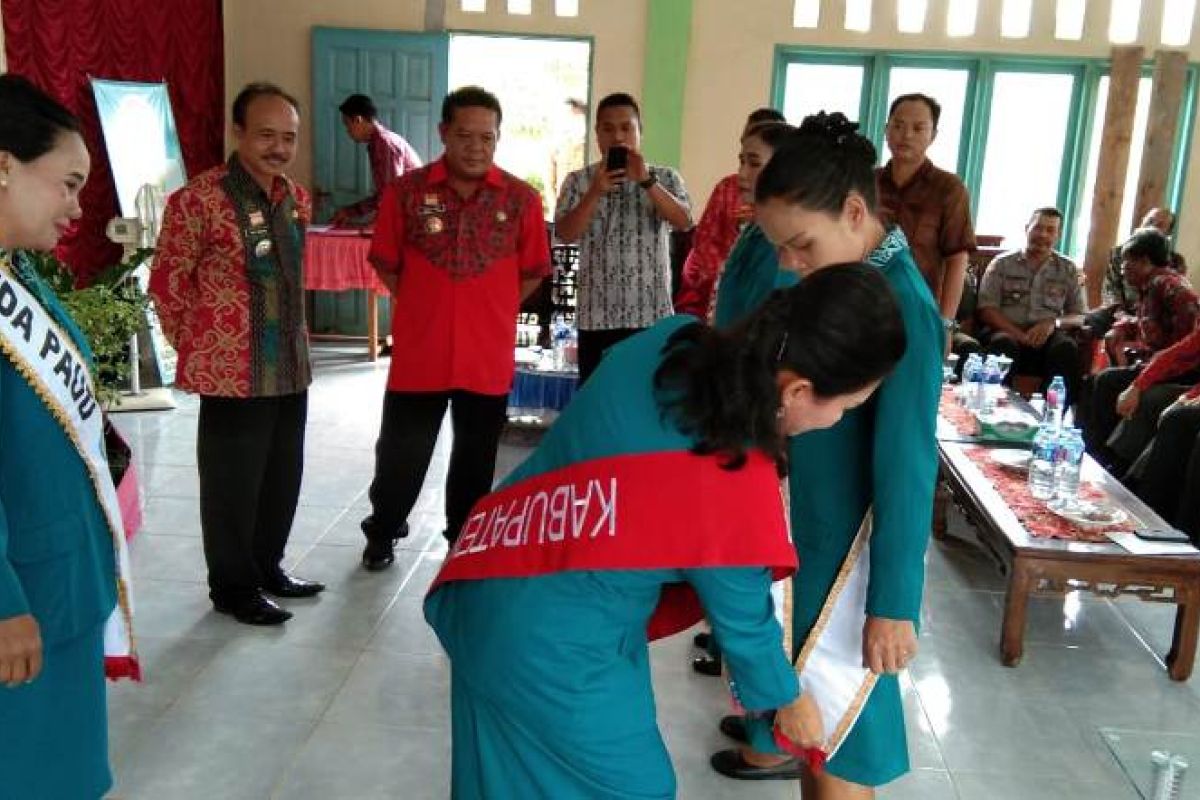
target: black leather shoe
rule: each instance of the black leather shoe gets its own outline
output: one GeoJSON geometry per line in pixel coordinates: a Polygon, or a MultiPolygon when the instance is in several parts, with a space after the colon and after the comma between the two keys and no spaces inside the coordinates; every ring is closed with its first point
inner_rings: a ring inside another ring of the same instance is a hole
{"type": "Polygon", "coordinates": [[[800,763],[792,757],[773,767],[758,767],[747,763],[738,749],[717,752],[710,757],[710,764],[714,770],[727,777],[739,780],[798,780],[802,775],[800,763]]]}
{"type": "Polygon", "coordinates": [[[264,583],[263,591],[276,597],[289,598],[303,598],[312,597],[321,592],[327,587],[319,582],[300,579],[281,572],[277,577],[264,583]]]}
{"type": "Polygon", "coordinates": [[[700,656],[693,659],[692,664],[693,670],[699,674],[712,677],[719,677],[722,672],[722,661],[720,657],[700,656]]]}
{"type": "Polygon", "coordinates": [[[694,646],[699,649],[708,650],[711,642],[711,634],[707,632],[702,632],[694,635],[693,640],[694,646]]]}
{"type": "Polygon", "coordinates": [[[360,527],[367,539],[367,544],[362,555],[362,565],[369,571],[381,571],[386,569],[394,563],[394,548],[399,539],[407,537],[409,533],[409,526],[405,522],[401,527],[390,539],[380,535],[373,515],[369,515],[360,523],[360,527]]]}
{"type": "Polygon", "coordinates": [[[748,735],[744,717],[737,715],[727,715],[722,718],[719,723],[719,729],[724,735],[733,740],[744,744],[748,743],[748,735]]]}
{"type": "Polygon", "coordinates": [[[256,594],[246,599],[230,603],[213,600],[215,611],[233,616],[237,621],[248,625],[265,626],[278,625],[292,618],[293,614],[281,608],[273,602],[260,594],[256,594]]]}
{"type": "Polygon", "coordinates": [[[385,570],[394,563],[394,540],[386,540],[384,541],[369,541],[362,554],[362,564],[366,570],[374,572],[385,570]]]}

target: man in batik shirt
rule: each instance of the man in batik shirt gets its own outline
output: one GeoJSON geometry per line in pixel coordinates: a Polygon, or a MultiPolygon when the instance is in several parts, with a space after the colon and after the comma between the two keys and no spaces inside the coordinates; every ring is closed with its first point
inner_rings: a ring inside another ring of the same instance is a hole
{"type": "Polygon", "coordinates": [[[515,368],[516,320],[520,302],[550,274],[549,244],[540,195],[533,187],[494,166],[493,159],[500,131],[501,108],[495,97],[479,87],[464,87],[446,96],[439,131],[445,150],[443,158],[403,176],[384,193],[369,256],[396,303],[392,323],[394,347],[384,400],[374,477],[369,492],[373,512],[360,524],[368,542],[361,560],[368,571],[384,570],[394,562],[394,543],[409,533],[408,517],[419,495],[448,405],[454,434],[446,486],[446,538],[453,543],[475,502],[491,490],[497,450],[515,368]]]}
{"type": "Polygon", "coordinates": [[[287,575],[281,563],[297,504],[302,474],[307,395],[311,372],[305,323],[302,269],[305,227],[312,213],[309,194],[284,174],[295,155],[299,123],[298,103],[279,87],[258,83],[246,86],[233,102],[232,117],[236,150],[225,164],[201,174],[169,198],[149,288],[166,336],[178,353],[176,387],[200,396],[197,456],[199,470],[201,523],[211,599],[216,610],[252,625],[275,625],[293,616],[264,596],[309,597],[325,587],[287,575]]]}

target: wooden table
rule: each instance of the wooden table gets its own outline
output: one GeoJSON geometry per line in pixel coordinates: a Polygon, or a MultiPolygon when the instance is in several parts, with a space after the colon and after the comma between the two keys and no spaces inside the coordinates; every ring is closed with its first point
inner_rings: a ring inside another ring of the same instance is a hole
{"type": "MultiPolygon", "coordinates": [[[[365,290],[367,325],[368,330],[366,340],[369,361],[377,361],[379,350],[377,295],[388,295],[387,290],[378,277],[368,258],[372,232],[368,229],[335,229],[314,226],[309,229],[306,235],[304,262],[304,277],[305,289],[319,291],[343,291],[359,289],[365,290]]],[[[362,342],[364,337],[335,334],[311,334],[313,340],[362,342]]]]}
{"type": "MultiPolygon", "coordinates": [[[[1177,609],[1172,647],[1164,659],[1172,680],[1186,681],[1192,673],[1200,624],[1200,556],[1145,556],[1132,554],[1113,543],[1085,543],[1032,536],[965,451],[967,444],[939,438],[938,447],[942,479],[934,515],[934,538],[945,538],[945,515],[950,499],[956,502],[976,528],[981,543],[997,561],[1008,582],[1001,637],[1001,654],[1004,665],[1014,667],[1021,663],[1028,597],[1032,594],[1061,595],[1069,591],[1086,590],[1107,597],[1131,595],[1147,601],[1175,603],[1177,609]]],[[[1131,527],[1164,527],[1167,523],[1086,455],[1081,477],[1099,486],[1130,515],[1131,527]]]]}

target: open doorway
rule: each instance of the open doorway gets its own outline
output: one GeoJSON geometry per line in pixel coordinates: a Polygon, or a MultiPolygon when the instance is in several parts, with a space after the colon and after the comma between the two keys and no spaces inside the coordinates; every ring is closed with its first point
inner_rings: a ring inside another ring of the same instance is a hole
{"type": "Polygon", "coordinates": [[[541,192],[547,216],[551,217],[561,183],[570,172],[584,166],[587,152],[591,53],[591,40],[490,34],[457,33],[450,36],[448,65],[450,89],[472,84],[482,86],[497,96],[504,111],[502,133],[496,155],[497,165],[534,186],[541,192]]]}

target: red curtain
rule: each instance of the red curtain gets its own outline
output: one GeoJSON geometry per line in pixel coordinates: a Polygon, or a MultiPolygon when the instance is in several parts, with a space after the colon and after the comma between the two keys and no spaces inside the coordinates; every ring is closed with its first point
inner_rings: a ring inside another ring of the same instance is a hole
{"type": "Polygon", "coordinates": [[[9,70],[25,76],[56,97],[80,117],[93,168],[82,196],[84,219],[62,242],[59,255],[83,281],[120,259],[120,248],[107,240],[104,231],[107,221],[118,214],[118,202],[88,78],[167,83],[188,174],[193,176],[223,160],[224,100],[222,2],[218,0],[0,0],[9,70]]]}

